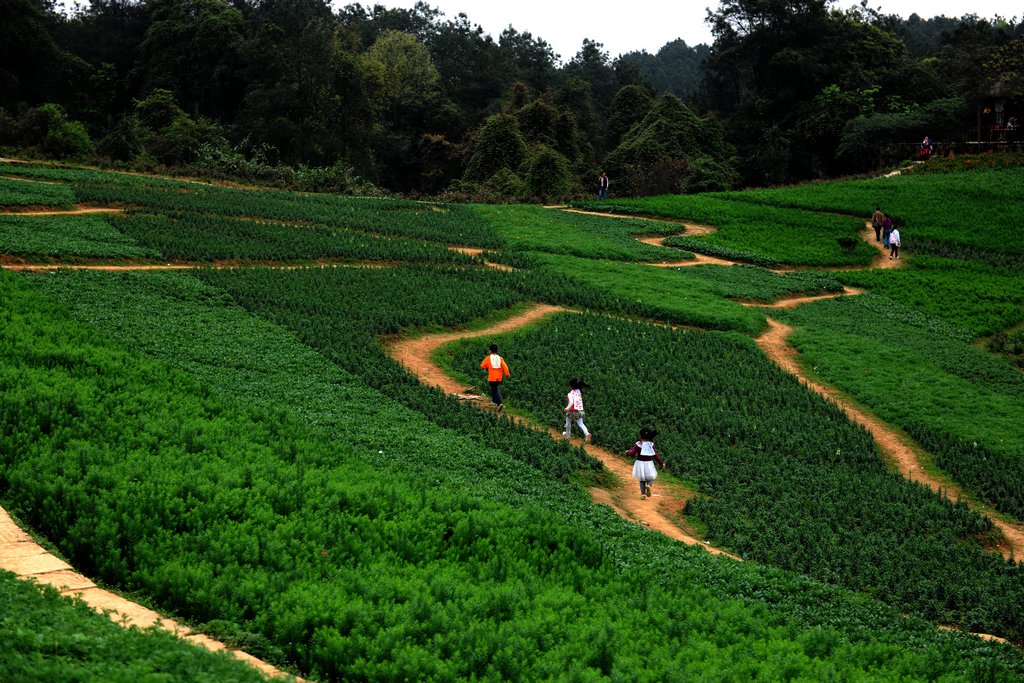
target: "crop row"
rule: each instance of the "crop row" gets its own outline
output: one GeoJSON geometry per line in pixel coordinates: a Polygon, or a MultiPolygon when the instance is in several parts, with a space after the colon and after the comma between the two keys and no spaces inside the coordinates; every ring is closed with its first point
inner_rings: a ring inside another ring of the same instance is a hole
{"type": "Polygon", "coordinates": [[[331,227],[420,239],[450,244],[489,248],[500,247],[501,243],[493,228],[470,207],[459,205],[433,205],[398,199],[387,199],[232,188],[150,177],[94,171],[0,164],[0,170],[20,176],[60,180],[67,183],[79,201],[97,205],[142,207],[153,212],[200,213],[240,217],[258,217],[266,220],[313,223],[331,227]]]}
{"type": "MultiPolygon", "coordinates": [[[[771,363],[749,340],[715,333],[684,333],[602,317],[564,315],[544,326],[500,339],[510,363],[519,365],[523,380],[508,391],[507,402],[543,416],[552,427],[559,424],[568,377],[582,377],[593,386],[586,393],[587,422],[599,442],[621,451],[631,446],[641,425],[650,424],[661,433],[656,441],[673,469],[693,481],[701,494],[686,506],[706,527],[709,540],[748,556],[875,595],[898,607],[935,619],[1019,639],[1024,633],[1024,571],[978,545],[992,524],[962,504],[949,502],[927,488],[888,471],[866,431],[851,424],[835,406],[815,396],[771,363]]],[[[463,343],[452,361],[460,373],[471,374],[476,354],[463,343]]]]}
{"type": "Polygon", "coordinates": [[[13,207],[38,205],[68,208],[74,203],[74,193],[64,185],[16,180],[0,177],[0,207],[13,207]]]}
{"type": "Polygon", "coordinates": [[[868,295],[843,301],[823,302],[784,313],[785,319],[798,327],[791,340],[805,363],[816,368],[817,374],[868,406],[891,423],[905,428],[934,454],[941,466],[998,508],[1020,517],[1024,516],[1024,477],[1020,476],[1024,450],[1024,425],[1019,418],[1024,412],[1024,374],[1004,361],[966,343],[962,331],[877,296],[868,295]]]}
{"type": "Polygon", "coordinates": [[[158,252],[166,258],[205,261],[232,259],[250,260],[337,259],[428,261],[456,264],[470,264],[474,259],[440,245],[396,237],[379,237],[360,232],[318,225],[298,226],[269,221],[234,218],[215,215],[186,213],[168,215],[131,212],[126,216],[113,219],[114,226],[139,244],[158,252]]]}
{"type": "Polygon", "coordinates": [[[673,243],[695,251],[704,251],[699,245],[705,244],[723,254],[748,254],[770,263],[816,266],[848,266],[869,264],[876,252],[857,237],[865,222],[856,218],[783,207],[759,205],[728,194],[710,193],[698,195],[664,196],[614,200],[607,203],[581,202],[578,206],[628,214],[635,213],[692,221],[716,227],[717,231],[710,235],[688,238],[682,244],[673,239],[673,243]]]}
{"type": "Polygon", "coordinates": [[[1024,320],[1024,271],[995,268],[979,263],[964,263],[948,259],[936,259],[915,253],[911,267],[888,271],[848,271],[835,274],[839,280],[912,307],[930,316],[956,324],[976,336],[990,335],[1010,328],[1024,320]]]}
{"type": "Polygon", "coordinates": [[[150,210],[169,212],[213,213],[225,216],[250,217],[289,222],[299,221],[339,228],[477,247],[499,247],[500,242],[492,229],[469,207],[457,205],[437,206],[402,200],[300,194],[202,186],[171,188],[140,186],[116,186],[103,183],[86,182],[73,185],[76,195],[82,201],[98,204],[140,206],[150,210]]]}
{"type": "MultiPolygon", "coordinates": [[[[504,241],[506,250],[533,251],[570,255],[583,258],[625,261],[659,261],[673,256],[670,251],[637,241],[634,234],[659,234],[670,235],[682,231],[683,226],[668,222],[609,217],[554,210],[536,206],[510,205],[479,205],[474,207],[487,222],[491,224],[504,241]]],[[[679,254],[676,258],[686,258],[687,254],[679,254]]]]}
{"type": "Polygon", "coordinates": [[[159,252],[138,245],[131,239],[120,233],[112,226],[109,218],[93,214],[54,216],[21,216],[0,214],[0,253],[23,257],[27,259],[56,257],[73,258],[150,258],[159,257],[159,252]]]}
{"type": "Polygon", "coordinates": [[[19,391],[1,393],[10,439],[34,429],[43,414],[50,428],[28,435],[26,449],[2,449],[2,491],[77,562],[103,562],[122,587],[147,593],[158,602],[315,676],[331,679],[414,677],[418,679],[625,677],[640,669],[657,678],[715,673],[740,678],[927,678],[931,670],[951,679],[1009,679],[1024,672],[1019,656],[965,637],[944,633],[870,600],[768,567],[716,559],[623,522],[579,491],[405,410],[298,344],[294,336],[226,304],[219,293],[184,275],[66,273],[28,281],[104,327],[97,335],[1,279],[12,324],[4,328],[4,382],[19,391]],[[109,346],[111,334],[126,346],[160,355],[180,371],[109,346]],[[642,655],[622,646],[642,630],[651,641],[642,655]]]}
{"type": "Polygon", "coordinates": [[[967,173],[900,176],[723,194],[732,200],[760,204],[766,207],[796,207],[818,211],[834,211],[867,218],[877,206],[892,217],[907,239],[913,240],[915,254],[922,246],[929,245],[928,253],[940,256],[955,256],[956,248],[970,248],[974,254],[992,252],[1024,257],[1024,237],[1017,228],[1024,219],[1024,203],[1019,190],[1024,182],[1024,167],[1002,169],[985,169],[967,173]]]}
{"type": "Polygon", "coordinates": [[[145,632],[135,629],[126,629],[77,599],[62,597],[54,588],[17,579],[14,574],[0,571],[0,666],[0,679],[8,682],[27,681],[223,680],[256,682],[266,680],[255,668],[224,653],[213,653],[162,630],[145,632]]]}

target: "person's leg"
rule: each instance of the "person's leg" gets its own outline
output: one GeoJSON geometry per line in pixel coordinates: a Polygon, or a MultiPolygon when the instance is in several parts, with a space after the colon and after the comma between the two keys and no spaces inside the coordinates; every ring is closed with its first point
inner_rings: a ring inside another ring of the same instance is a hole
{"type": "Polygon", "coordinates": [[[571,438],[571,430],[572,418],[570,414],[566,412],[566,417],[565,428],[563,432],[563,436],[567,439],[571,438]]]}
{"type": "Polygon", "coordinates": [[[576,418],[576,423],[579,427],[584,436],[584,441],[589,442],[591,437],[589,431],[583,421],[582,417],[576,418]]]}
{"type": "Polygon", "coordinates": [[[492,401],[495,405],[500,406],[502,405],[503,401],[500,391],[500,386],[501,382],[497,381],[491,381],[490,383],[492,401]]]}
{"type": "Polygon", "coordinates": [[[640,489],[641,493],[641,497],[646,497],[647,494],[646,481],[641,479],[639,482],[640,489]]]}

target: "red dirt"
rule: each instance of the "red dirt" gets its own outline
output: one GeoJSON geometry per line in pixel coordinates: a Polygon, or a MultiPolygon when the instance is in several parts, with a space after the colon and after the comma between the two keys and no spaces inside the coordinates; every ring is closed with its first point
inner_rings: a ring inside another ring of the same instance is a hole
{"type": "MultiPolygon", "coordinates": [[[[609,506],[620,516],[689,545],[698,545],[713,553],[739,560],[736,556],[715,548],[685,532],[669,515],[678,515],[690,494],[678,485],[660,484],[653,498],[641,501],[637,485],[633,486],[632,467],[625,457],[607,449],[590,444],[586,446],[587,452],[601,460],[605,467],[615,474],[618,484],[611,488],[590,488],[591,497],[595,502],[609,506]]],[[[482,408],[490,404],[468,387],[448,376],[443,369],[429,360],[433,351],[446,343],[459,339],[489,336],[521,328],[567,309],[543,304],[537,304],[520,314],[504,320],[485,329],[469,331],[455,331],[390,341],[384,345],[389,354],[426,384],[439,387],[446,392],[467,400],[478,400],[482,408]]],[[[552,437],[558,439],[564,438],[558,430],[544,428],[552,437]]],[[[515,421],[523,421],[518,417],[509,417],[515,421]]]]}

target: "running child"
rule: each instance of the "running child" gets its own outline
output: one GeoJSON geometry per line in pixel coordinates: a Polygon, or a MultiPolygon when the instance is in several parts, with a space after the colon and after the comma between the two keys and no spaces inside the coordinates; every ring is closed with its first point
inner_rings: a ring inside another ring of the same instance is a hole
{"type": "Polygon", "coordinates": [[[636,458],[631,475],[640,481],[641,500],[653,495],[652,484],[657,475],[657,471],[654,464],[655,462],[663,468],[668,468],[661,457],[657,454],[653,439],[658,433],[649,427],[645,427],[640,430],[639,439],[631,449],[625,453],[628,456],[636,458]]]}
{"type": "Polygon", "coordinates": [[[487,377],[491,392],[492,401],[497,408],[497,413],[501,414],[504,409],[502,396],[500,392],[500,386],[504,377],[509,377],[510,375],[508,368],[504,360],[498,353],[498,346],[492,343],[489,347],[490,355],[484,358],[481,363],[480,367],[487,370],[487,377]]]}
{"type": "Polygon", "coordinates": [[[589,384],[579,379],[574,378],[569,380],[570,391],[567,395],[567,405],[563,410],[566,416],[565,427],[563,434],[566,439],[571,438],[572,423],[574,420],[584,435],[585,442],[590,443],[591,439],[591,435],[583,421],[584,410],[581,389],[585,388],[589,388],[589,384]]]}

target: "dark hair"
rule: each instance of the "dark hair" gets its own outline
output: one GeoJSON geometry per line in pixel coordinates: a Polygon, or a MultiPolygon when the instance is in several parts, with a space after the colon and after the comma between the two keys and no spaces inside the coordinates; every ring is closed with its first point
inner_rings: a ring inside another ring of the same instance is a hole
{"type": "Polygon", "coordinates": [[[579,389],[588,388],[591,386],[584,381],[576,378],[569,379],[569,387],[572,389],[579,389]]]}
{"type": "Polygon", "coordinates": [[[488,347],[491,353],[496,353],[498,352],[498,348],[497,344],[492,344],[488,347]]]}
{"type": "Polygon", "coordinates": [[[657,431],[649,427],[643,427],[640,431],[639,435],[642,440],[651,440],[657,435],[657,431]]]}

